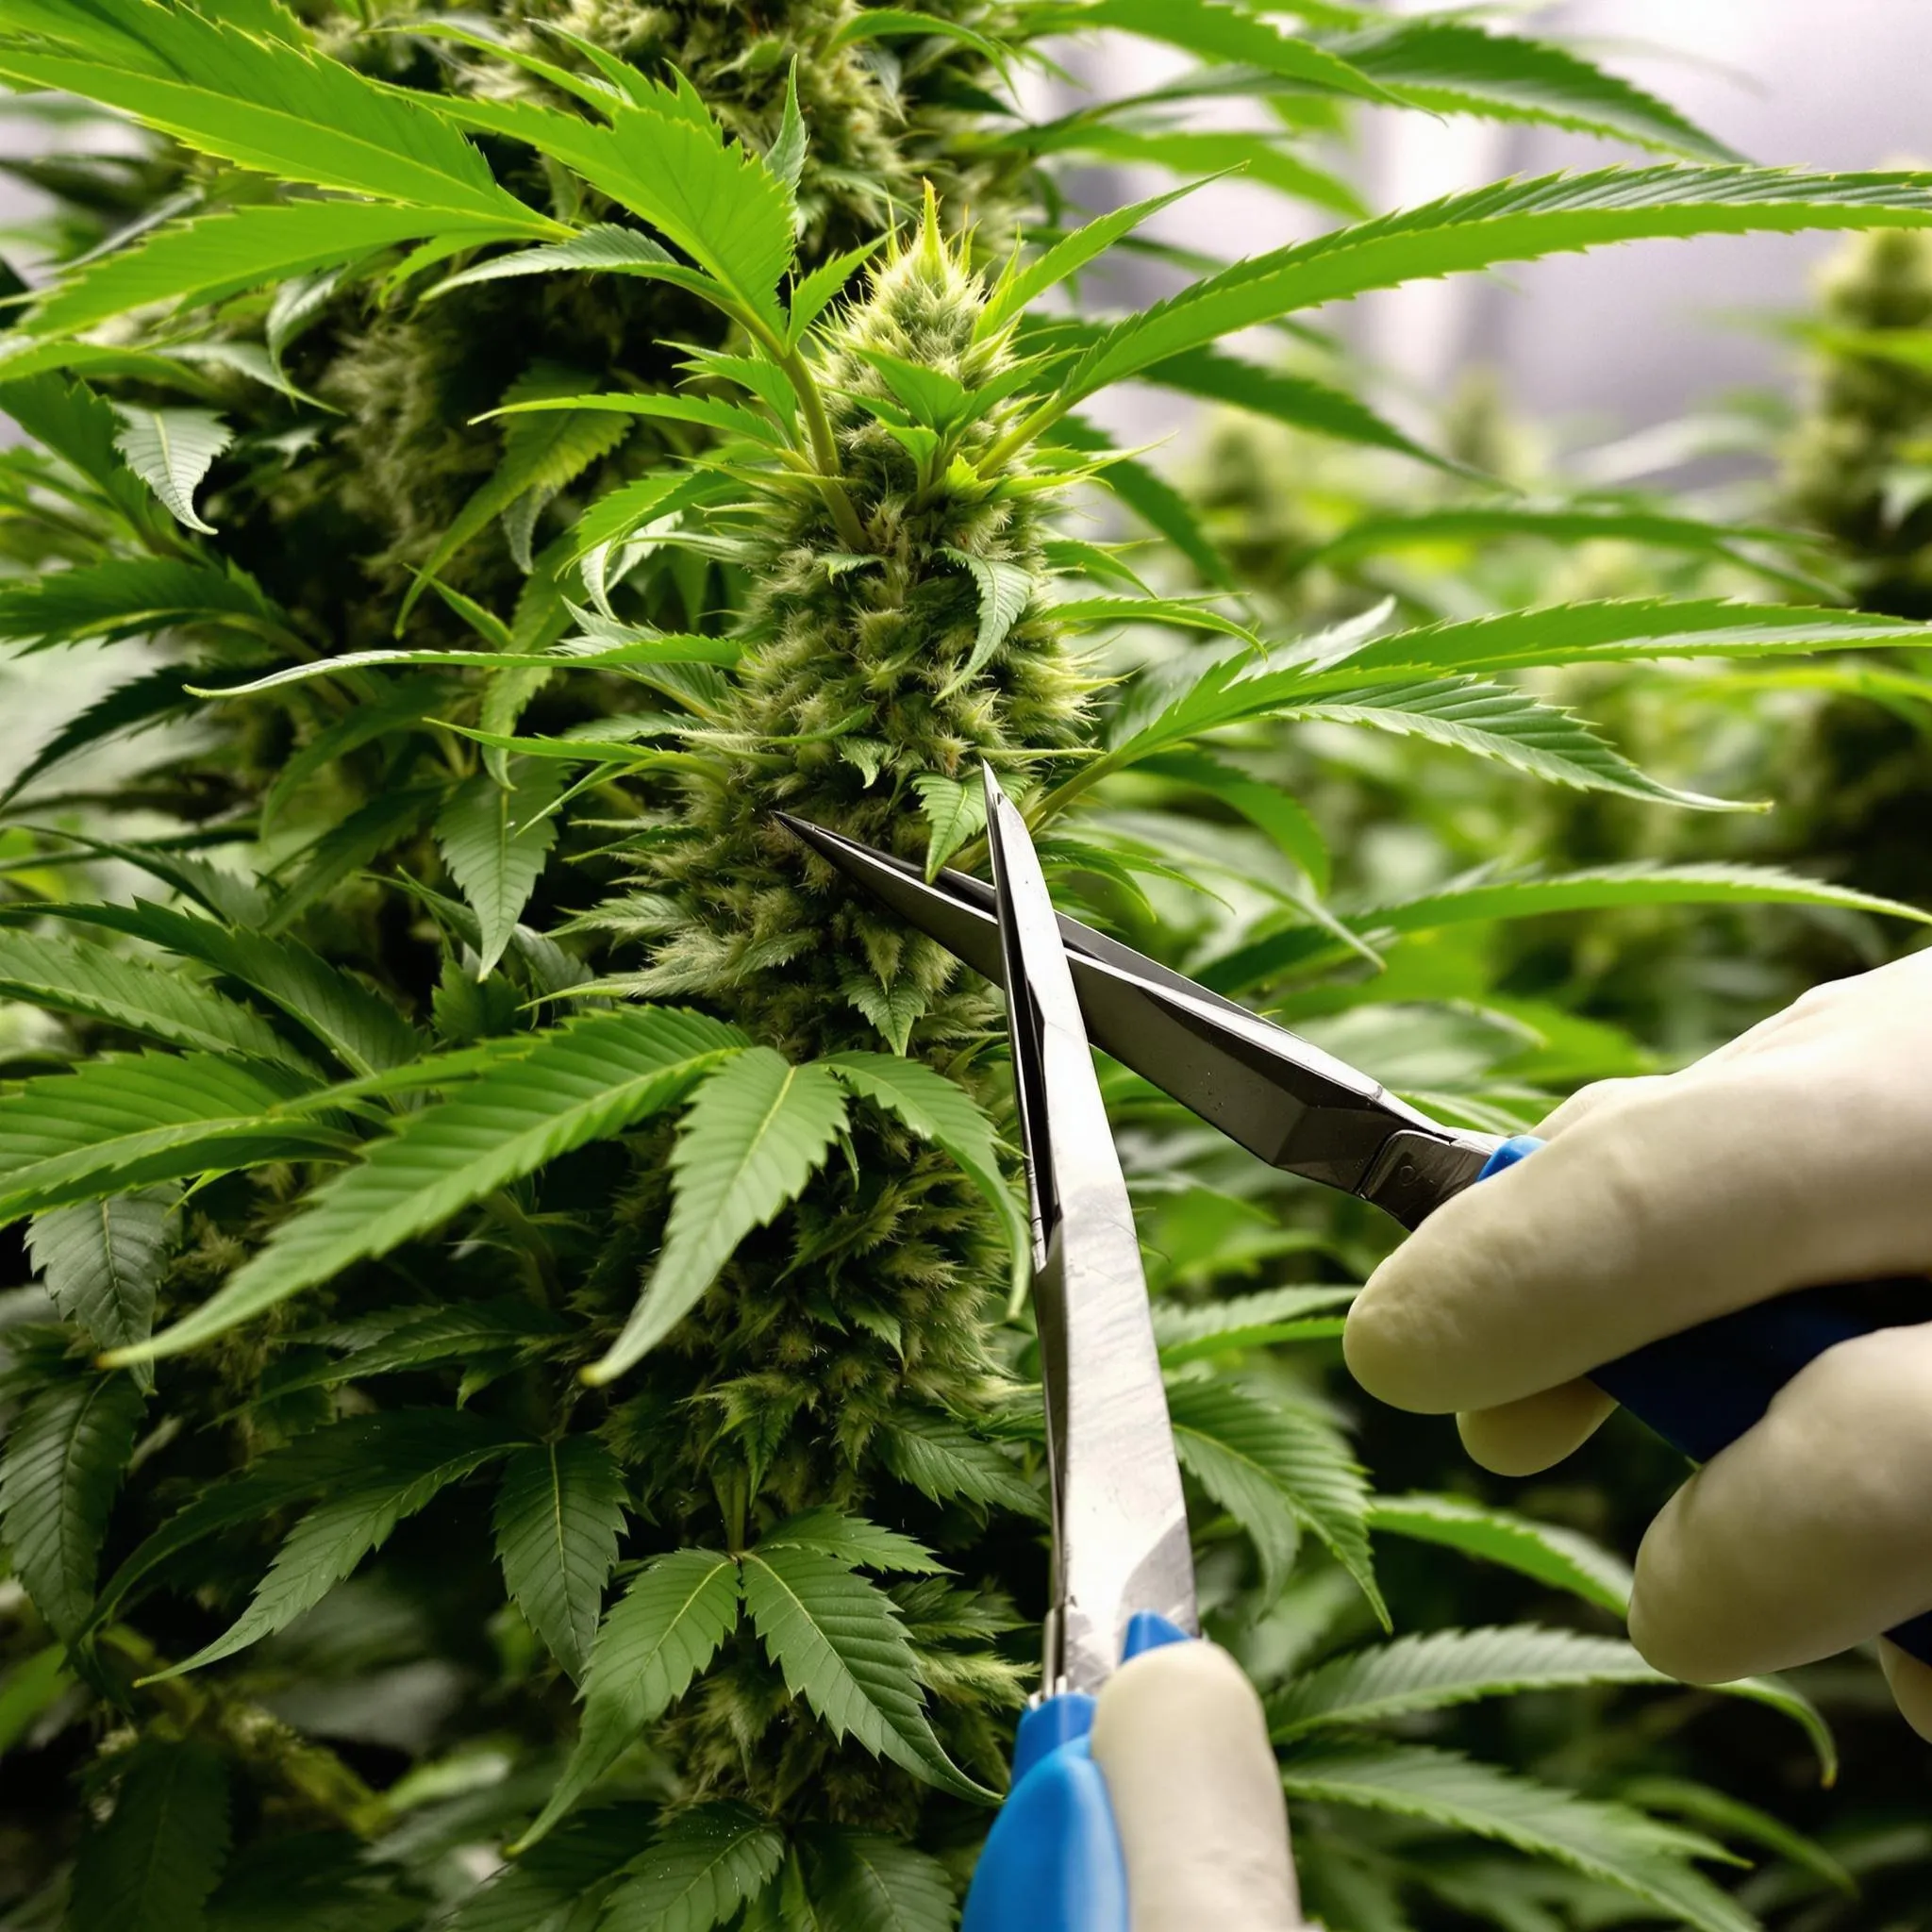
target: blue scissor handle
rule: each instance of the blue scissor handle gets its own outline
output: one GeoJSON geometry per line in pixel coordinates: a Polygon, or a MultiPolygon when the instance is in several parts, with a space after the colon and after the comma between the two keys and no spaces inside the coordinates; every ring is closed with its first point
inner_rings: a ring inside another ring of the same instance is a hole
{"type": "MultiPolygon", "coordinates": [[[[1129,1932],[1130,1920],[1124,1859],[1104,1777],[1090,1755],[1095,1699],[1072,1691],[1043,1701],[1022,1716],[1016,1743],[1012,1785],[990,1835],[970,1889],[960,1932],[1129,1932]]],[[[1189,1641],[1185,1632],[1153,1612],[1141,1612],[1130,1621],[1124,1648],[1124,1660],[1171,1642],[1189,1641]]]]}
{"type": "MultiPolygon", "coordinates": [[[[1838,1343],[1876,1330],[1932,1317],[1932,1288],[1923,1276],[1807,1289],[1759,1303],[1653,1342],[1591,1371],[1590,1378],[1677,1450],[1697,1462],[1707,1461],[1761,1419],[1776,1392],[1807,1364],[1838,1343]]],[[[1922,1660],[1932,1664],[1932,1611],[1885,1633],[1892,1642],[1922,1660]]],[[[1524,1135],[1505,1141],[1491,1156],[1476,1178],[1487,1179],[1544,1145],[1539,1137],[1524,1135]]]]}

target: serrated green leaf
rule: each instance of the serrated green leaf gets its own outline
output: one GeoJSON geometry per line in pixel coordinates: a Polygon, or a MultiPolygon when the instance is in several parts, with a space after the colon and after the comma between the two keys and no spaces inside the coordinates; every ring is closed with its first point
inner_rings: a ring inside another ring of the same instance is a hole
{"type": "Polygon", "coordinates": [[[619,1539],[626,1522],[626,1491],[623,1474],[607,1448],[596,1437],[581,1433],[513,1454],[505,1464],[495,1506],[496,1546],[508,1591],[532,1627],[573,1678],[580,1678],[587,1668],[602,1613],[604,1590],[616,1560],[619,1539]]]}
{"type": "Polygon", "coordinates": [[[889,1573],[922,1574],[948,1574],[946,1565],[938,1561],[924,1546],[904,1534],[825,1506],[793,1515],[762,1534],[757,1547],[765,1552],[783,1548],[818,1551],[852,1567],[889,1573]]]}
{"type": "Polygon", "coordinates": [[[257,638],[284,635],[285,624],[276,608],[244,575],[230,569],[155,558],[120,558],[42,574],[28,581],[9,581],[0,591],[0,639],[44,647],[98,638],[112,641],[190,624],[257,638]]]}
{"type": "Polygon", "coordinates": [[[1139,380],[1180,393],[1234,408],[1324,438],[1399,453],[1441,470],[1458,467],[1412,439],[1354,395],[1311,377],[1257,364],[1204,345],[1158,361],[1141,372],[1139,380]]]}
{"type": "Polygon", "coordinates": [[[1256,12],[1212,0],[1094,0],[1093,4],[1067,9],[1065,25],[1108,26],[1158,41],[1215,61],[1254,67],[1318,92],[1386,103],[1392,99],[1377,83],[1336,55],[1282,32],[1256,12]]]}
{"type": "MultiPolygon", "coordinates": [[[[165,227],[63,276],[34,307],[26,325],[38,333],[58,335],[86,329],[129,310],[162,302],[211,302],[254,288],[340,265],[435,230],[450,233],[452,217],[372,202],[307,201],[220,212],[165,227]]],[[[478,244],[525,230],[477,222],[470,238],[478,244]]]]}
{"type": "Polygon", "coordinates": [[[640,1572],[604,1619],[592,1648],[583,1691],[584,1709],[580,1732],[567,1766],[535,1823],[512,1849],[520,1855],[543,1838],[652,1722],[673,1705],[706,1668],[740,1617],[741,1591],[738,1562],[729,1556],[688,1548],[653,1559],[640,1572]]]}
{"type": "Polygon", "coordinates": [[[1184,1306],[1158,1298],[1153,1305],[1155,1331],[1163,1364],[1173,1368],[1192,1360],[1299,1338],[1307,1324],[1345,1307],[1358,1291],[1352,1287],[1288,1286],[1206,1304],[1184,1306]]]}
{"type": "Polygon", "coordinates": [[[1756,1921],[1692,1869],[1690,1858],[1718,1855],[1718,1848],[1623,1807],[1595,1802],[1441,1751],[1414,1745],[1310,1750],[1291,1755],[1283,1769],[1290,1802],[1329,1803],[1364,1807],[1498,1840],[1605,1881],[1702,1932],[1757,1932],[1756,1921]]]}
{"type": "Polygon", "coordinates": [[[76,1855],[68,1924],[73,1932],[200,1932],[205,1902],[221,1877],[230,1842],[228,1769],[222,1757],[205,1742],[149,1738],[128,1754],[108,1821],[85,1838],[76,1855]]]}
{"type": "Polygon", "coordinates": [[[982,1797],[980,1789],[950,1764],[926,1719],[917,1662],[892,1601],[878,1588],[834,1558],[813,1550],[779,1548],[748,1552],[743,1560],[743,1595],[757,1632],[793,1696],[803,1696],[840,1740],[848,1736],[922,1779],[965,1797],[982,1797]]]}
{"type": "MultiPolygon", "coordinates": [[[[47,1211],[33,1218],[25,1234],[29,1254],[62,1318],[79,1324],[100,1348],[139,1344],[151,1332],[157,1294],[168,1249],[179,1230],[174,1217],[178,1194],[174,1189],[151,1189],[47,1211]]],[[[138,1367],[134,1378],[144,1391],[152,1388],[152,1370],[138,1367]]]]}
{"type": "Polygon", "coordinates": [[[1201,183],[1196,182],[1112,210],[1064,236],[1022,270],[1015,257],[992,291],[974,325],[975,336],[985,341],[1010,321],[1021,316],[1045,292],[1069,278],[1160,209],[1194,192],[1201,183]]]}
{"type": "Polygon", "coordinates": [[[982,832],[986,824],[984,786],[976,781],[955,780],[937,774],[921,774],[912,781],[921,808],[930,824],[925,867],[927,879],[933,879],[959,847],[982,832]]]}
{"type": "Polygon", "coordinates": [[[636,1804],[606,1807],[574,1820],[544,1842],[499,1869],[488,1882],[463,1899],[439,1932],[584,1932],[625,1865],[636,1856],[639,1843],[647,1838],[656,1814],[651,1807],[636,1804]]]}
{"type": "Polygon", "coordinates": [[[314,1495],[343,1491],[373,1469],[428,1469],[475,1445],[491,1425],[462,1409],[408,1408],[348,1416],[310,1430],[224,1479],[208,1484],[133,1551],[104,1586],[93,1616],[97,1624],[114,1615],[138,1591],[153,1585],[183,1552],[236,1524],[253,1524],[314,1495]]]}
{"type": "Polygon", "coordinates": [[[35,30],[86,46],[90,20],[107,17],[125,42],[125,66],[20,44],[0,45],[0,72],[20,84],[65,92],[111,107],[199,150],[273,176],[489,221],[515,231],[542,233],[555,227],[496,184],[478,151],[427,104],[357,73],[343,63],[286,42],[261,40],[188,8],[136,5],[133,0],[101,0],[90,8],[36,9],[35,30]]]}
{"type": "Polygon", "coordinates": [[[388,1455],[342,1478],[304,1516],[286,1538],[244,1612],[222,1636],[155,1677],[169,1679],[233,1655],[286,1626],[314,1606],[388,1539],[397,1523],[422,1509],[445,1488],[512,1451],[523,1439],[506,1424],[468,1409],[427,1412],[437,1418],[437,1427],[422,1429],[414,1440],[389,1439],[388,1455]]]}
{"type": "MultiPolygon", "coordinates": [[[[455,558],[499,518],[508,520],[518,505],[531,505],[533,514],[577,476],[622,443],[632,426],[626,420],[603,411],[546,408],[536,413],[509,413],[504,424],[503,458],[492,475],[471,494],[445,527],[399,608],[396,628],[399,635],[423,592],[455,558]]],[[[540,361],[510,386],[503,400],[507,409],[571,396],[586,380],[578,372],[540,361]]],[[[520,548],[513,535],[512,553],[526,574],[532,567],[526,531],[520,548]]]]}
{"type": "Polygon", "coordinates": [[[1649,1810],[1674,1814],[1719,1835],[1757,1846],[1807,1871],[1847,1896],[1857,1896],[1858,1886],[1849,1870],[1821,1845],[1769,1814],[1721,1790],[1685,1779],[1647,1775],[1629,1781],[1618,1793],[1623,1802],[1649,1810]]]}
{"type": "Polygon", "coordinates": [[[198,533],[214,534],[214,530],[195,510],[193,494],[216,458],[231,445],[234,433],[220,416],[208,410],[187,408],[154,408],[122,405],[123,428],[115,443],[131,469],[143,480],[176,521],[198,533]]]}
{"type": "Polygon", "coordinates": [[[824,263],[798,281],[791,291],[785,340],[788,347],[796,345],[815,320],[843,290],[855,273],[883,243],[882,236],[863,242],[824,263]]]}
{"type": "Polygon", "coordinates": [[[1739,156],[1664,102],[1563,46],[1489,29],[1472,20],[1434,19],[1379,25],[1332,42],[1335,51],[1411,105],[1441,113],[1463,113],[1507,122],[1537,122],[1709,160],[1736,161],[1739,156]]]}
{"type": "Polygon", "coordinates": [[[1030,1264],[1030,1234],[1025,1213],[1000,1167],[997,1139],[991,1123],[968,1091],[919,1062],[896,1056],[854,1052],[832,1055],[824,1062],[853,1091],[896,1116],[913,1133],[941,1146],[960,1167],[1000,1217],[1012,1265],[1011,1289],[1015,1296],[1022,1291],[1030,1264]]]}
{"type": "Polygon", "coordinates": [[[772,1219],[804,1186],[846,1122],[844,1097],[831,1072],[821,1064],[792,1066],[770,1047],[750,1047],[702,1080],[671,1156],[675,1192],[663,1247],[635,1310],[607,1355],[584,1374],[587,1381],[603,1384],[616,1377],[662,1340],[697,1302],[741,1239],[772,1219]]]}
{"type": "MultiPolygon", "coordinates": [[[[253,989],[307,1029],[356,1074],[375,1074],[407,1063],[420,1053],[424,1042],[405,1018],[387,1000],[296,941],[224,924],[198,915],[137,900],[128,905],[76,904],[42,908],[47,916],[120,932],[147,941],[188,959],[196,960],[253,989]]],[[[0,955],[7,938],[0,934],[0,955]]]]}
{"type": "Polygon", "coordinates": [[[451,875],[478,919],[482,944],[475,977],[487,979],[507,948],[546,861],[558,831],[558,819],[549,809],[559,791],[554,766],[539,759],[518,769],[511,788],[501,785],[486,772],[475,774],[451,792],[436,820],[436,840],[451,875]]]}
{"type": "Polygon", "coordinates": [[[908,1411],[896,1415],[880,1435],[880,1456],[890,1472],[932,1500],[996,1507],[1039,1520],[1047,1512],[1043,1497],[997,1446],[974,1436],[951,1417],[908,1411]]]}
{"type": "Polygon", "coordinates": [[[791,193],[759,158],[730,141],[692,94],[640,77],[632,89],[638,107],[616,108],[608,128],[526,102],[491,102],[450,96],[438,102],[441,113],[529,144],[571,168],[600,192],[631,210],[690,256],[726,299],[779,334],[783,330],[774,292],[793,256],[793,207],[791,193]]]}
{"type": "Polygon", "coordinates": [[[0,792],[0,806],[9,803],[39,775],[77,753],[119,737],[129,736],[175,719],[196,707],[183,685],[195,672],[175,664],[123,682],[88,703],[42,743],[0,792]]]}
{"type": "MultiPolygon", "coordinates": [[[[1667,866],[1640,861],[1556,875],[1474,878],[1393,905],[1341,916],[1349,930],[1371,940],[1480,920],[1527,918],[1634,905],[1782,904],[1837,908],[1932,924],[1932,911],[1769,867],[1717,864],[1667,866]]],[[[1289,966],[1337,947],[1335,939],[1304,926],[1259,939],[1203,965],[1197,976],[1216,991],[1229,993],[1266,979],[1289,966]]]]}
{"type": "Polygon", "coordinates": [[[1291,795],[1208,753],[1191,750],[1165,753],[1141,760],[1140,768],[1204,791],[1222,801],[1260,830],[1304,873],[1316,893],[1325,893],[1331,882],[1332,864],[1327,846],[1310,812],[1291,795]]]}
{"type": "Polygon", "coordinates": [[[170,1179],[341,1151],[342,1138],[329,1125],[280,1111],[303,1088],[293,1074],[203,1054],[144,1054],[97,1058],[72,1073],[35,1078],[0,1099],[0,1217],[7,1220],[170,1179]]]}
{"type": "Polygon", "coordinates": [[[145,1405],[142,1391],[125,1375],[105,1375],[57,1381],[33,1395],[12,1425],[0,1464],[0,1517],[16,1573],[47,1626],[70,1644],[85,1627],[92,1610],[100,1549],[145,1405]]]}
{"type": "Polygon", "coordinates": [[[1374,1496],[1368,1506],[1368,1525],[1375,1534],[1393,1534],[1448,1548],[1502,1565],[1621,1616],[1627,1611],[1633,1576],[1627,1562],[1577,1532],[1456,1497],[1429,1494],[1374,1496]]]}
{"type": "Polygon", "coordinates": [[[1310,1406],[1262,1394],[1227,1382],[1181,1381],[1169,1388],[1169,1407],[1181,1464],[1248,1529],[1263,1565],[1266,1590],[1277,1594],[1292,1563],[1300,1527],[1312,1531],[1357,1582],[1386,1627],[1390,1620],[1375,1581],[1367,1533],[1368,1484],[1345,1440],[1327,1419],[1310,1406]]]}
{"type": "MultiPolygon", "coordinates": [[[[504,1353],[517,1359],[540,1357],[573,1330],[567,1320],[519,1297],[424,1310],[407,1307],[371,1315],[367,1324],[378,1339],[357,1344],[352,1334],[350,1354],[276,1379],[277,1394],[463,1360],[488,1354],[504,1353]]],[[[339,1332],[325,1330],[321,1339],[334,1343],[339,1332]]]]}
{"type": "MultiPolygon", "coordinates": [[[[717,1059],[743,1048],[743,1035],[721,1023],[675,1008],[650,1008],[583,1018],[531,1039],[528,1052],[491,1070],[441,1104],[405,1117],[390,1138],[373,1143],[363,1161],[331,1179],[202,1307],[125,1357],[177,1353],[335,1274],[354,1260],[375,1256],[432,1229],[455,1212],[576,1146],[621,1132],[646,1115],[671,1105],[717,1059]]],[[[0,1176],[4,1176],[6,1102],[0,1102],[0,1176]]]]}
{"type": "Polygon", "coordinates": [[[1106,596],[1073,600],[1052,607],[1054,620],[1074,629],[1126,624],[1146,623],[1207,631],[1257,646],[1259,642],[1253,631],[1198,600],[1178,598],[1106,596]]]}
{"type": "Polygon", "coordinates": [[[126,467],[114,444],[122,424],[111,404],[81,381],[54,369],[0,383],[0,406],[33,440],[58,457],[98,493],[101,505],[120,523],[136,533],[146,534],[154,524],[152,496],[126,467]]]}
{"type": "Polygon", "coordinates": [[[0,991],[48,1009],[78,1014],[190,1049],[280,1063],[301,1070],[307,1063],[258,1015],[193,979],[92,945],[0,929],[0,991]]]}
{"type": "Polygon", "coordinates": [[[1277,1740],[1325,1727],[1367,1724],[1495,1695],[1600,1684],[1668,1685],[1672,1680],[1648,1666],[1629,1643],[1618,1640],[1518,1624],[1501,1628],[1441,1631],[1407,1637],[1332,1659],[1267,1699],[1271,1731],[1277,1740]]]}
{"type": "Polygon", "coordinates": [[[680,1813],[659,1831],[650,1847],[633,1860],[628,1878],[611,1894],[599,1924],[599,1932],[708,1932],[735,1919],[741,1908],[775,1878],[785,1855],[785,1840],[770,1820],[741,1804],[711,1804],[680,1813]]]}
{"type": "Polygon", "coordinates": [[[1753,808],[1669,786],[1643,774],[1567,708],[1541,703],[1515,687],[1476,680],[1440,678],[1407,684],[1367,685],[1286,705],[1270,712],[1274,717],[1357,724],[1420,738],[1507,764],[1550,782],[1708,810],[1753,808]]]}
{"type": "Polygon", "coordinates": [[[489,413],[491,417],[515,418],[566,412],[591,416],[634,417],[687,423],[777,448],[786,444],[786,434],[770,420],[740,405],[699,397],[670,394],[630,392],[605,394],[579,394],[552,400],[513,403],[489,413]]]}
{"type": "MultiPolygon", "coordinates": [[[[1109,328],[1063,376],[1048,419],[1088,395],[1167,358],[1283,315],[1421,278],[1467,272],[1624,240],[1713,233],[1924,225],[1932,222],[1932,182],[1913,174],[1816,175],[1750,168],[1674,166],[1555,175],[1486,187],[1349,227],[1237,264],[1109,328]]],[[[1134,0],[1153,8],[1165,0],[1134,0]]]]}
{"type": "Polygon", "coordinates": [[[669,252],[641,232],[614,224],[599,223],[580,230],[567,241],[546,243],[491,258],[446,277],[426,292],[425,301],[462,287],[539,274],[579,272],[620,273],[670,283],[703,294],[718,288],[708,275],[678,262],[669,252]]]}
{"type": "Polygon", "coordinates": [[[946,691],[958,691],[972,680],[996,654],[1013,626],[1023,617],[1036,588],[1032,573],[1023,566],[1001,559],[979,557],[950,546],[943,552],[948,559],[970,573],[978,592],[979,619],[974,641],[967,660],[947,683],[946,691]]]}
{"type": "Polygon", "coordinates": [[[936,1858],[898,1840],[876,1833],[837,1827],[814,1830],[808,1839],[812,1859],[812,1903],[818,1916],[818,1932],[953,1932],[958,1907],[946,1868],[936,1858]]]}
{"type": "Polygon", "coordinates": [[[1700,657],[1746,657],[1898,646],[1917,641],[1925,627],[1900,620],[1857,611],[1706,600],[1641,599],[1601,600],[1447,622],[1393,633],[1364,644],[1347,659],[1351,675],[1386,671],[1397,678],[1438,670],[1475,673],[1578,663],[1700,657]]]}

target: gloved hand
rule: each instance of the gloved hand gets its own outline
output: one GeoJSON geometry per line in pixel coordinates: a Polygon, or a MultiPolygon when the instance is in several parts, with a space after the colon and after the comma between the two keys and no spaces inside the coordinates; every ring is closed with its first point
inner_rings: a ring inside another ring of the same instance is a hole
{"type": "MultiPolygon", "coordinates": [[[[1541,1129],[1549,1147],[1447,1203],[1377,1271],[1352,1309],[1344,1341],[1349,1367],[1370,1393],[1410,1411],[1456,1412],[1470,1455],[1500,1474],[1530,1474],[1568,1456],[1614,1407],[1582,1374],[1653,1340],[1798,1287],[1932,1270],[1932,952],[1821,989],[1681,1074],[1593,1086],[1558,1108],[1541,1129]]],[[[1831,1348],[1786,1385],[1763,1420],[1693,1475],[1653,1522],[1641,1549],[1629,1626],[1635,1644],[1657,1668],[1692,1682],[1721,1681],[1824,1657],[1932,1607],[1932,1325],[1878,1332],[1831,1348]]],[[[1932,1669],[1883,1643],[1880,1656],[1902,1710],[1916,1729],[1932,1739],[1932,1669]]]]}
{"type": "Polygon", "coordinates": [[[1091,1740],[1091,1756],[1105,1775],[1124,1854],[1134,1932],[1298,1932],[1302,1926],[1282,1786],[1259,1700],[1232,1657],[1208,1641],[1188,1641],[1147,1651],[1116,1672],[1100,1691],[1091,1740]]]}

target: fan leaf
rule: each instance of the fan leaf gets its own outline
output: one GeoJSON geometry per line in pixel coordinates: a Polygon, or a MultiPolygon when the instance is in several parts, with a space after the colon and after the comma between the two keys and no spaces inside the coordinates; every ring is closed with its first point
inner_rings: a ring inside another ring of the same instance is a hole
{"type": "Polygon", "coordinates": [[[520,1854],[544,1838],[652,1722],[675,1702],[708,1665],[741,1616],[739,1563],[729,1556],[688,1548],[653,1559],[640,1572],[604,1619],[591,1651],[583,1690],[584,1711],[580,1732],[567,1766],[535,1822],[513,1849],[520,1854]]]}
{"type": "MultiPolygon", "coordinates": [[[[623,1132],[640,1119],[675,1103],[709,1065],[742,1048],[743,1036],[718,1022],[674,1008],[652,1008],[578,1020],[530,1040],[528,1051],[505,1061],[439,1105],[407,1116],[390,1137],[373,1143],[361,1162],[334,1177],[201,1307],[137,1350],[120,1351],[117,1360],[188,1349],[350,1265],[428,1232],[463,1208],[578,1145],[623,1132]]],[[[5,1152],[5,1103],[0,1103],[0,1158],[5,1152]]]]}
{"type": "Polygon", "coordinates": [[[597,1438],[580,1433],[537,1448],[517,1451],[506,1463],[495,1505],[496,1543],[507,1589],[532,1627],[573,1678],[582,1678],[601,1619],[603,1592],[616,1560],[619,1539],[627,1519],[624,1474],[597,1438]]]}
{"type": "Polygon", "coordinates": [[[611,1348],[585,1375],[594,1384],[612,1380],[661,1341],[697,1302],[742,1239],[773,1219],[803,1188],[845,1124],[844,1095],[830,1069],[817,1063],[795,1068],[769,1047],[750,1047],[704,1079],[695,1095],[672,1156],[674,1196],[662,1251],[636,1308],[611,1348]]]}

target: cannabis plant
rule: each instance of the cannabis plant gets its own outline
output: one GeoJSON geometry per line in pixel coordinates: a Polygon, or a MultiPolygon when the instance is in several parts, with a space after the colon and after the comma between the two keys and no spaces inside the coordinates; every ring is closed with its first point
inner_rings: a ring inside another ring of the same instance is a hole
{"type": "MultiPolygon", "coordinates": [[[[1042,1581],[1040,1420],[993,997],[926,943],[850,896],[774,820],[790,809],[936,866],[981,859],[974,766],[991,760],[1024,805],[1062,900],[1246,997],[1368,1008],[1462,991],[1407,971],[1416,941],[1480,920],[1629,903],[1789,902],[1917,914],[1796,874],[1703,865],[1458,878],[1367,904],[1269,762],[1301,726],[1351,727],[1660,808],[1710,809],[1517,681],[1525,667],[1896,644],[1910,625],[1840,608],[1646,597],[1416,623],[1382,609],[1312,634],[1257,618],[1183,491],[1078,412],[1114,384],[1151,381],[1415,459],[1428,454],[1346,389],[1220,346],[1375,288],[1643,235],[1932,225],[1932,176],[1792,175],[1738,165],[1667,108],[1558,49],[1470,25],[1310,6],[1305,34],[1206,0],[907,8],[507,4],[485,15],[140,0],[0,0],[0,75],[150,131],[134,158],[36,164],[64,200],[50,273],[18,292],[0,402],[29,439],[3,456],[11,675],[59,714],[9,791],[0,978],[10,1004],[0,1197],[35,1278],[10,1301],[0,1524],[13,1569],[0,1733],[30,1769],[42,1827],[12,1841],[17,1922],[95,1927],[946,1927],[1031,1682],[1042,1581]],[[1341,213],[1354,197],[1304,151],[1356,100],[1578,125],[1677,158],[1483,189],[1229,265],[1140,252],[1192,277],[1147,308],[1102,318],[1076,298],[1173,194],[1077,220],[1059,157],[1228,166],[1341,213]],[[1171,87],[1031,124],[1004,88],[1046,37],[1094,28],[1161,38],[1205,63],[1171,87]],[[1238,90],[1266,104],[1267,133],[1191,127],[1189,103],[1238,90]],[[1164,547],[1101,542],[1074,512],[1110,499],[1164,547]]],[[[1270,1694],[1311,1905],[1340,1932],[1471,1914],[1515,1925],[1662,1916],[1718,1932],[1754,1923],[1698,1864],[1726,1855],[1701,1826],[1803,1858],[1789,1832],[1691,1784],[1583,1795],[1426,1740],[1439,1712],[1483,1698],[1658,1681],[1620,1639],[1578,1628],[1436,1630],[1389,1641],[1370,1532],[1515,1569],[1585,1624],[1621,1609],[1628,1573],[1583,1539],[1451,1496],[1375,1497],[1313,1374],[1347,1282],[1240,1279],[1307,1249],[1251,1169],[1117,1079],[1118,1118],[1144,1208],[1210,1622],[1270,1694]]],[[[1439,1059],[1409,1090],[1474,1118],[1526,1118],[1538,1093],[1457,1091],[1439,1059]]],[[[1828,1745],[1805,1700],[1769,1680],[1733,1688],[1828,1745]]],[[[1355,1228],[1327,1248],[1360,1266],[1376,1238],[1355,1228]]]]}

